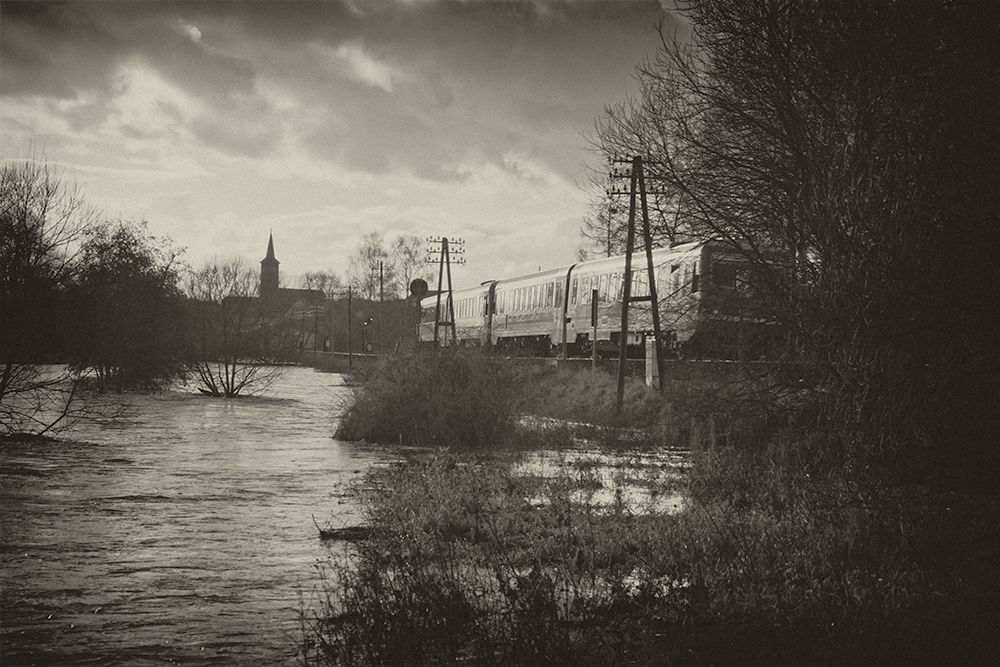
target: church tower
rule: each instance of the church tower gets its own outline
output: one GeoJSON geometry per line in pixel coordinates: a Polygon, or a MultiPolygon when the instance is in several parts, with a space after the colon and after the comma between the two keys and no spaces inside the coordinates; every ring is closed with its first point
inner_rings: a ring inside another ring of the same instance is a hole
{"type": "Polygon", "coordinates": [[[260,297],[263,299],[273,298],[277,295],[279,282],[279,261],[275,259],[273,244],[273,234],[269,234],[269,238],[266,257],[260,262],[261,266],[260,277],[260,297]]]}

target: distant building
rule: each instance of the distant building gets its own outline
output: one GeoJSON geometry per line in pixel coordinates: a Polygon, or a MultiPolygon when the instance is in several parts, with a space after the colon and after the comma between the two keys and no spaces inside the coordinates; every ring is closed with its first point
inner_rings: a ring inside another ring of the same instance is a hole
{"type": "Polygon", "coordinates": [[[300,353],[362,351],[371,352],[390,351],[400,345],[403,340],[415,339],[418,302],[394,299],[383,303],[358,298],[329,300],[321,289],[280,288],[279,271],[280,262],[275,257],[273,237],[270,233],[265,257],[261,262],[259,293],[260,301],[269,320],[276,321],[283,320],[291,324],[300,353]]]}
{"type": "Polygon", "coordinates": [[[259,294],[262,301],[269,310],[278,314],[287,315],[291,311],[302,311],[312,306],[321,305],[326,297],[322,290],[310,289],[285,288],[279,287],[279,267],[280,263],[276,258],[274,253],[273,234],[269,234],[266,257],[261,261],[260,282],[259,294]]]}

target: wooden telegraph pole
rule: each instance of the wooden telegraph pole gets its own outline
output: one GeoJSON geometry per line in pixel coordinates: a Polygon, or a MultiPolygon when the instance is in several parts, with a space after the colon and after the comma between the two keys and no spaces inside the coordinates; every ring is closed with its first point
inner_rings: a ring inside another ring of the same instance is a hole
{"type": "MultiPolygon", "coordinates": [[[[622,306],[620,347],[617,392],[616,410],[620,412],[623,405],[627,349],[629,304],[633,302],[650,301],[653,319],[654,333],[654,351],[660,391],[663,387],[662,357],[660,349],[661,333],[654,267],[652,257],[651,235],[642,158],[636,155],[631,161],[631,175],[630,200],[622,306]],[[637,190],[641,201],[641,209],[643,221],[643,236],[645,247],[649,291],[648,295],[632,296],[631,291],[632,281],[632,256],[634,251],[636,202],[637,190]]],[[[624,159],[616,162],[625,163],[624,159]]]]}

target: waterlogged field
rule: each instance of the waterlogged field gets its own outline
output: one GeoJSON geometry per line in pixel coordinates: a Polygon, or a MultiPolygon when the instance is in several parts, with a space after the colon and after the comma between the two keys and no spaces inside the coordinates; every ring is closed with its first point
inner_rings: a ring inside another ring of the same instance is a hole
{"type": "MultiPolygon", "coordinates": [[[[322,527],[340,528],[364,523],[356,492],[367,471],[399,461],[400,450],[342,442],[332,439],[338,409],[349,396],[340,376],[292,367],[265,397],[233,400],[209,399],[184,386],[161,394],[136,397],[128,418],[114,426],[81,425],[57,443],[31,442],[7,443],[0,454],[2,664],[196,665],[293,665],[302,643],[301,611],[309,611],[323,596],[320,567],[345,548],[342,543],[321,542],[313,518],[322,527]]],[[[615,512],[677,511],[684,503],[677,490],[683,481],[685,452],[608,451],[579,442],[573,447],[524,452],[510,473],[525,481],[520,503],[542,507],[551,501],[546,489],[562,479],[574,479],[573,500],[615,512]]],[[[434,504],[430,494],[419,502],[434,504]]]]}

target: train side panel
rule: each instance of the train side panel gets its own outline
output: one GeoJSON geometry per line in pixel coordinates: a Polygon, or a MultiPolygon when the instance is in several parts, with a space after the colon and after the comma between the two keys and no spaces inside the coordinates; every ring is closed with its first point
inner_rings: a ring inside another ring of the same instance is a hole
{"type": "Polygon", "coordinates": [[[535,352],[545,352],[561,343],[563,334],[562,323],[564,306],[566,277],[569,269],[561,268],[512,279],[498,281],[495,287],[495,310],[493,315],[491,336],[494,344],[502,348],[518,348],[535,352]]]}
{"type": "MultiPolygon", "coordinates": [[[[435,322],[449,322],[450,312],[454,312],[455,334],[459,343],[466,345],[481,345],[489,343],[490,321],[492,310],[492,288],[496,281],[490,281],[477,287],[453,291],[451,295],[444,293],[440,295],[440,310],[438,314],[438,295],[428,296],[421,300],[421,315],[418,336],[419,342],[433,342],[435,338],[435,322]]],[[[450,326],[443,325],[438,328],[437,337],[440,345],[450,345],[452,340],[450,326]]]]}

